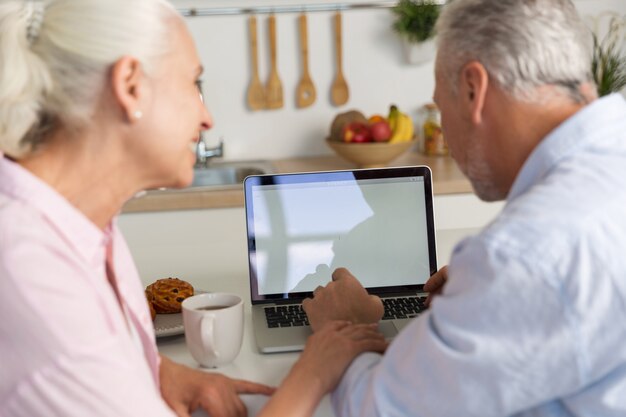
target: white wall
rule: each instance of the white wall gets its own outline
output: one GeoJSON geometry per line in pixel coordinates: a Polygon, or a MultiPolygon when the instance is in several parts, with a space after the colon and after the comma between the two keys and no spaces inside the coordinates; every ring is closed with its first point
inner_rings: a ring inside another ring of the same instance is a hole
{"type": "MultiPolygon", "coordinates": [[[[233,159],[274,158],[308,155],[331,154],[324,143],[331,121],[337,112],[357,108],[366,113],[387,113],[389,104],[394,103],[409,112],[430,99],[433,89],[432,63],[417,68],[404,64],[400,44],[390,28],[392,20],[389,9],[343,12],[344,72],[350,88],[350,98],[347,104],[338,109],[330,104],[330,91],[335,69],[332,18],[332,13],[321,12],[308,14],[310,71],[317,90],[317,100],[311,107],[300,109],[295,108],[295,90],[301,71],[298,43],[297,14],[276,14],[278,43],[278,70],[283,86],[285,106],[281,110],[250,112],[245,105],[246,90],[250,79],[250,65],[248,42],[247,16],[205,17],[188,18],[188,22],[199,48],[201,56],[207,69],[204,84],[206,100],[215,119],[215,127],[208,137],[216,138],[223,134],[225,140],[226,158],[233,159]]],[[[259,52],[261,80],[265,82],[269,73],[269,64],[266,15],[258,15],[259,52]]]]}
{"type": "MultiPolygon", "coordinates": [[[[317,88],[318,99],[311,107],[300,109],[295,108],[295,90],[301,71],[298,42],[297,14],[277,14],[278,56],[278,69],[283,86],[285,107],[279,110],[251,112],[245,104],[246,91],[250,79],[251,67],[246,15],[197,17],[189,17],[187,21],[198,46],[205,67],[204,88],[207,103],[214,117],[215,125],[207,137],[214,144],[221,135],[225,140],[225,159],[281,158],[299,156],[332,154],[323,142],[335,113],[356,108],[367,114],[386,113],[389,105],[394,102],[403,110],[414,114],[418,107],[431,100],[434,84],[432,62],[417,67],[406,64],[398,37],[391,29],[393,17],[389,9],[363,9],[343,12],[344,70],[350,88],[350,98],[347,104],[339,108],[330,104],[330,91],[335,69],[332,12],[317,12],[308,14],[310,67],[313,80],[317,88]]],[[[171,0],[176,7],[246,7],[254,5],[278,5],[336,3],[318,0],[171,0]]],[[[614,10],[626,16],[626,0],[577,0],[576,4],[584,14],[597,14],[605,10],[614,10]]],[[[259,63],[262,83],[266,81],[269,71],[269,59],[266,15],[258,15],[259,63]]],[[[338,3],[356,3],[360,0],[342,0],[338,3]]]]}

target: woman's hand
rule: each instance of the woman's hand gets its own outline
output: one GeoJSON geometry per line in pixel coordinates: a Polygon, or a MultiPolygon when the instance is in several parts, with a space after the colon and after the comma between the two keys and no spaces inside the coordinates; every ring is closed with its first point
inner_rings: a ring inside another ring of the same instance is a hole
{"type": "Polygon", "coordinates": [[[178,364],[165,357],[161,356],[160,376],[162,397],[179,417],[187,417],[198,408],[202,408],[212,417],[229,417],[233,416],[242,417],[247,416],[247,411],[238,394],[245,393],[270,395],[276,390],[268,386],[247,381],[232,379],[220,374],[200,371],[178,364]]]}
{"type": "Polygon", "coordinates": [[[334,389],[344,373],[354,358],[365,351],[383,352],[388,345],[382,334],[377,331],[375,324],[352,324],[346,321],[333,321],[325,324],[315,333],[309,337],[303,353],[281,385],[259,415],[259,417],[306,417],[311,416],[324,395],[334,389]]]}
{"type": "Polygon", "coordinates": [[[448,277],[447,266],[444,266],[429,278],[425,284],[423,290],[429,293],[425,303],[428,308],[435,296],[439,295],[442,291],[448,277]]]}

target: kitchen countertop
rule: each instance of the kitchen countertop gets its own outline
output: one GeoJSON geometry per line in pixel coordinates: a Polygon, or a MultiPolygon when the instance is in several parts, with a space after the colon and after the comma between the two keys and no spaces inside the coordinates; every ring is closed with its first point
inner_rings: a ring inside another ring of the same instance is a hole
{"type": "MultiPolygon", "coordinates": [[[[134,257],[147,261],[138,263],[139,269],[147,268],[164,273],[171,270],[187,271],[186,279],[195,287],[217,292],[233,293],[244,299],[244,331],[241,351],[232,363],[221,366],[214,370],[199,367],[188,350],[184,335],[157,338],[157,343],[160,354],[168,357],[178,363],[205,371],[212,372],[216,371],[232,378],[249,380],[274,386],[278,386],[300,356],[300,352],[292,352],[265,354],[259,352],[255,342],[252,323],[248,274],[248,265],[246,261],[244,226],[240,224],[237,230],[243,233],[233,233],[223,237],[227,240],[240,242],[237,246],[238,250],[232,250],[215,257],[222,263],[229,266],[227,271],[217,272],[213,263],[208,273],[206,266],[206,254],[201,248],[207,249],[207,242],[196,236],[192,237],[196,241],[175,242],[185,244],[184,249],[194,252],[197,261],[181,265],[181,257],[155,256],[152,246],[143,244],[131,245],[134,257]]],[[[437,256],[439,265],[446,265],[455,246],[460,240],[477,232],[475,228],[437,231],[437,256]]],[[[256,416],[267,401],[267,397],[256,395],[242,395],[241,399],[247,407],[249,416],[256,416]]],[[[332,408],[329,395],[325,395],[320,404],[315,410],[313,417],[334,417],[335,413],[332,408]]],[[[209,417],[204,411],[196,411],[191,417],[209,417]]],[[[173,245],[167,250],[181,250],[180,246],[173,245]]]]}
{"type": "MultiPolygon", "coordinates": [[[[241,185],[234,186],[216,187],[178,190],[156,191],[150,191],[127,202],[123,209],[124,213],[135,212],[164,211],[192,209],[240,207],[244,205],[244,199],[241,185]]],[[[450,157],[428,157],[416,152],[409,152],[395,160],[390,166],[421,165],[428,165],[433,172],[434,194],[448,194],[469,193],[473,192],[470,184],[450,157]]],[[[354,169],[355,165],[334,155],[317,157],[295,158],[270,161],[276,173],[302,172],[331,170],[354,169]]]]}

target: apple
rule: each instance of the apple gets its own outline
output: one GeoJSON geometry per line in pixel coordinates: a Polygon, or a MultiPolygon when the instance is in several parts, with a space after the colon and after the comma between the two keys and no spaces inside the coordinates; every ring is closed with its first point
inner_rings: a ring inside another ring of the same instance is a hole
{"type": "Polygon", "coordinates": [[[389,140],[392,135],[392,131],[387,121],[383,120],[382,121],[378,121],[370,125],[370,132],[372,137],[374,141],[379,142],[384,142],[389,140]]]}
{"type": "Polygon", "coordinates": [[[372,136],[368,124],[360,122],[353,122],[344,126],[342,136],[344,142],[353,143],[363,143],[372,141],[372,136]]]}

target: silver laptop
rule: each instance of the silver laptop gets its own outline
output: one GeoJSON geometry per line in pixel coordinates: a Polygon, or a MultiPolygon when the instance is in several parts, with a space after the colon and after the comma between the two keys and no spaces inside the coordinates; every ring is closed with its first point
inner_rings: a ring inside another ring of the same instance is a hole
{"type": "Polygon", "coordinates": [[[244,181],[248,252],[253,325],[257,346],[261,352],[280,352],[301,350],[311,332],[306,315],[301,308],[301,301],[310,296],[317,286],[328,284],[332,273],[337,267],[346,267],[354,274],[368,291],[381,297],[385,305],[385,316],[378,327],[390,339],[424,309],[423,283],[437,270],[431,173],[427,166],[251,176],[244,181]]]}

